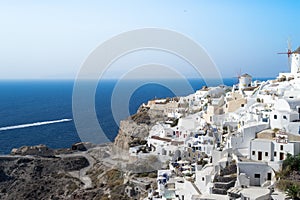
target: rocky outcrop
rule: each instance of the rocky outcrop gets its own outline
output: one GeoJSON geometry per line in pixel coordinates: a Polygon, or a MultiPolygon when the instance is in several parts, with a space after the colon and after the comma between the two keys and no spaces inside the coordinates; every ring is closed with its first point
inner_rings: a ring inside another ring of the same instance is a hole
{"type": "Polygon", "coordinates": [[[129,144],[135,140],[135,138],[143,138],[143,139],[148,136],[148,131],[149,133],[150,126],[146,124],[138,124],[134,122],[135,121],[128,119],[130,120],[125,120],[121,121],[119,131],[114,143],[116,146],[122,149],[126,149],[125,150],[129,149],[129,144]]]}
{"type": "Polygon", "coordinates": [[[117,136],[115,139],[114,144],[118,147],[122,149],[128,150],[130,146],[130,144],[137,140],[143,140],[149,135],[149,131],[154,124],[159,121],[164,121],[166,117],[165,118],[164,114],[162,110],[157,110],[142,108],[140,108],[137,113],[133,115],[126,120],[122,120],[120,123],[119,131],[117,136]]]}
{"type": "MultiPolygon", "coordinates": [[[[81,151],[82,144],[78,143],[75,150],[69,148],[65,150],[54,150],[55,155],[51,156],[42,156],[47,154],[42,154],[38,155],[36,151],[29,151],[29,149],[40,149],[37,146],[22,148],[14,150],[14,152],[23,152],[25,155],[17,154],[0,156],[0,199],[16,199],[20,200],[27,199],[31,200],[42,199],[52,199],[61,200],[65,199],[76,200],[85,200],[117,199],[121,200],[129,199],[125,193],[125,187],[129,185],[131,178],[142,172],[156,170],[152,167],[156,166],[160,167],[160,162],[156,158],[148,159],[152,163],[151,168],[146,161],[138,160],[132,163],[126,157],[122,157],[122,160],[114,158],[112,151],[113,144],[98,145],[85,151],[81,151]],[[119,167],[120,162],[126,167],[119,167]],[[134,171],[129,173],[128,171],[134,171]]],[[[148,192],[138,193],[145,196],[148,192]]],[[[153,183],[157,180],[154,177],[153,183]]]]}
{"type": "Polygon", "coordinates": [[[74,152],[74,150],[77,151],[75,150],[80,151],[85,151],[91,148],[95,147],[95,144],[93,144],[89,142],[80,142],[73,144],[71,148],[74,152]]]}
{"type": "Polygon", "coordinates": [[[15,148],[13,150],[12,148],[11,155],[20,155],[24,156],[27,155],[31,155],[47,157],[51,157],[55,155],[54,151],[46,146],[47,145],[38,145],[36,146],[24,146],[19,148],[15,148]]]}
{"type": "Polygon", "coordinates": [[[63,199],[82,186],[81,181],[70,176],[68,172],[79,170],[89,165],[88,161],[84,157],[76,156],[68,158],[63,158],[25,157],[20,156],[16,157],[10,156],[12,157],[0,158],[0,199],[63,199]]]}

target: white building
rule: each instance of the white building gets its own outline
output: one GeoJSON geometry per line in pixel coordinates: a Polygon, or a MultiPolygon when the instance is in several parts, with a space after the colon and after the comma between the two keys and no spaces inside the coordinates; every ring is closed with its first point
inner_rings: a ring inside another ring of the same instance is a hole
{"type": "Polygon", "coordinates": [[[298,47],[293,53],[292,51],[291,58],[291,74],[293,74],[295,78],[298,78],[300,74],[300,47],[298,47]]]}
{"type": "Polygon", "coordinates": [[[276,128],[281,129],[285,129],[285,131],[293,134],[298,135],[300,130],[300,123],[299,119],[300,113],[300,99],[279,99],[274,105],[274,110],[271,112],[270,117],[270,126],[272,129],[276,128]]]}
{"type": "Polygon", "coordinates": [[[273,170],[267,163],[251,161],[250,160],[246,160],[244,161],[238,161],[237,164],[237,175],[238,173],[237,182],[238,186],[244,187],[255,186],[268,186],[272,184],[275,179],[275,174],[273,170]]]}
{"type": "Polygon", "coordinates": [[[291,72],[289,73],[281,73],[280,72],[279,77],[294,78],[299,78],[300,76],[300,47],[298,47],[295,51],[291,52],[287,52],[286,54],[288,54],[290,60],[291,68],[291,72]]]}
{"type": "Polygon", "coordinates": [[[197,187],[198,187],[202,194],[210,194],[211,192],[212,186],[213,188],[213,183],[212,183],[215,171],[214,166],[211,164],[207,164],[200,170],[195,172],[196,176],[196,178],[195,183],[197,187]]]}
{"type": "Polygon", "coordinates": [[[190,137],[186,142],[186,146],[192,148],[194,152],[195,151],[199,151],[203,152],[209,156],[211,156],[212,151],[214,146],[214,138],[209,136],[205,136],[196,134],[194,137],[190,137]]]}
{"type": "Polygon", "coordinates": [[[264,123],[257,123],[250,126],[242,127],[240,131],[228,136],[227,141],[226,148],[231,148],[234,150],[235,150],[244,156],[248,156],[249,154],[249,148],[251,140],[255,138],[257,133],[268,128],[268,124],[264,123]]]}
{"type": "Polygon", "coordinates": [[[249,152],[249,153],[251,160],[262,161],[266,162],[276,171],[280,169],[283,161],[286,157],[288,153],[292,155],[298,155],[300,152],[300,142],[298,141],[288,141],[288,137],[286,137],[282,134],[278,134],[276,139],[259,139],[257,138],[251,141],[249,152]]]}
{"type": "Polygon", "coordinates": [[[251,75],[250,77],[250,75],[246,73],[246,74],[241,75],[239,78],[239,89],[241,90],[246,88],[251,87],[252,77],[251,75]]]}

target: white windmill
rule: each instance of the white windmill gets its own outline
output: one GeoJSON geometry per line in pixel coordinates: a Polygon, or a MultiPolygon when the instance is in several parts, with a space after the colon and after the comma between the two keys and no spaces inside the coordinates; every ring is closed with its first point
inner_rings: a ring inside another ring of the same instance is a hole
{"type": "Polygon", "coordinates": [[[291,73],[295,78],[298,77],[299,77],[300,73],[300,47],[299,47],[294,51],[292,51],[291,45],[289,41],[288,44],[288,48],[287,52],[281,53],[277,53],[280,54],[286,54],[288,55],[288,59],[290,67],[291,73]]]}

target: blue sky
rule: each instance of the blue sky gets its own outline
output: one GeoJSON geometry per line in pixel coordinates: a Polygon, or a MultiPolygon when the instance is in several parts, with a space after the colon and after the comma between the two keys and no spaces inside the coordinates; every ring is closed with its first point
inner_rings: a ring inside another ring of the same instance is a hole
{"type": "MultiPolygon", "coordinates": [[[[139,28],[152,27],[171,29],[188,36],[204,47],[219,69],[223,77],[235,77],[239,71],[249,73],[256,77],[274,77],[280,72],[289,70],[286,55],[277,55],[277,52],[286,51],[287,39],[290,38],[294,49],[300,46],[300,27],[298,22],[299,16],[300,1],[222,1],[176,1],[172,0],[160,1],[151,0],[145,1],[136,0],[126,1],[78,1],[74,0],[54,1],[16,1],[0,1],[0,79],[71,79],[75,78],[83,62],[94,49],[103,42],[117,34],[139,28]]],[[[193,70],[184,70],[187,76],[193,76],[193,70]]],[[[182,66],[186,64],[174,59],[172,62],[182,66]]],[[[113,74],[118,77],[116,69],[113,74]]],[[[172,59],[169,55],[166,59],[172,59]]]]}

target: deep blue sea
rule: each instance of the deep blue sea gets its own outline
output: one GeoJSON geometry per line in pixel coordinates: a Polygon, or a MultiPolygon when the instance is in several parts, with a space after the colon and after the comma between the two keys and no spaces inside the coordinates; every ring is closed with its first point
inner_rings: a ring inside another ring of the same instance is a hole
{"type": "MultiPolygon", "coordinates": [[[[26,145],[33,145],[44,144],[52,148],[64,148],[69,147],[74,143],[80,141],[73,120],[69,121],[65,121],[57,123],[57,120],[68,119],[73,119],[72,110],[72,101],[73,81],[0,81],[0,154],[8,154],[12,148],[20,147],[26,145]],[[38,122],[47,122],[44,124],[38,124],[38,122]],[[7,129],[4,127],[11,127],[7,129]]],[[[113,141],[118,131],[118,126],[113,118],[111,110],[111,97],[116,81],[114,80],[104,80],[97,89],[95,97],[95,109],[97,113],[99,123],[108,138],[113,141]]],[[[147,84],[135,90],[130,99],[129,107],[130,114],[135,113],[139,106],[150,99],[157,98],[173,97],[174,95],[170,90],[163,86],[156,84],[147,84]]],[[[204,85],[204,81],[193,79],[189,81],[195,92],[204,85]]],[[[223,79],[224,85],[232,85],[236,83],[236,79],[223,79]]],[[[182,91],[181,95],[188,95],[187,91],[182,91]]],[[[129,81],[122,84],[133,84],[133,81],[129,81]]],[[[177,80],[169,80],[174,82],[175,85],[177,80]]]]}

